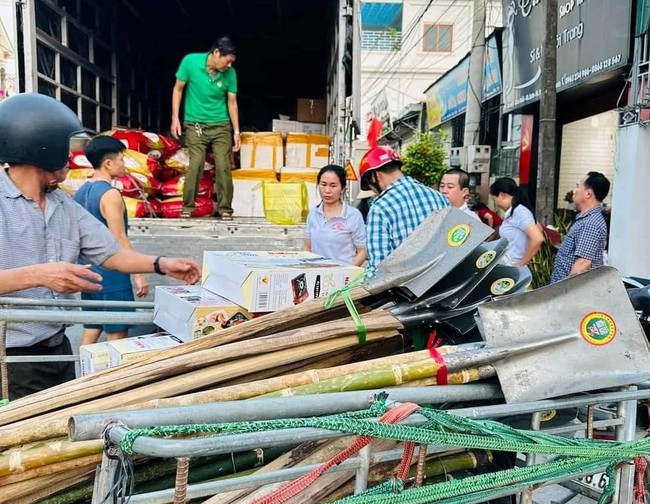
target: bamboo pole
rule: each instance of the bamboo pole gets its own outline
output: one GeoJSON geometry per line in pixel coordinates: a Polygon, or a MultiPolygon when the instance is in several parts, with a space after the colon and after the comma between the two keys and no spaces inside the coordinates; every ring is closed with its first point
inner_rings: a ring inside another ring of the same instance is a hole
{"type": "MultiPolygon", "coordinates": [[[[68,382],[14,401],[4,408],[0,420],[0,425],[5,425],[63,407],[105,396],[178,374],[185,374],[215,363],[263,353],[275,352],[282,349],[298,347],[313,342],[326,340],[357,333],[357,328],[353,321],[348,319],[335,321],[282,332],[271,336],[257,338],[254,343],[246,342],[234,343],[210,349],[178,355],[166,359],[165,365],[161,365],[162,357],[171,351],[192,345],[192,342],[170,349],[155,353],[158,358],[153,362],[148,359],[105,370],[99,373],[68,382]]],[[[398,330],[402,326],[386,312],[373,312],[365,316],[364,323],[369,333],[378,330],[398,330]]]]}
{"type": "Polygon", "coordinates": [[[101,454],[103,446],[102,440],[98,440],[78,442],[72,442],[65,439],[54,439],[46,443],[41,443],[23,448],[11,450],[0,456],[0,476],[7,476],[58,463],[68,460],[97,454],[101,454]]]}
{"type": "Polygon", "coordinates": [[[82,456],[59,462],[39,466],[32,469],[2,477],[0,477],[0,487],[17,483],[23,481],[31,480],[38,477],[45,476],[68,471],[75,469],[85,468],[90,471],[100,464],[102,459],[101,449],[99,453],[94,455],[82,456]]]}
{"type": "Polygon", "coordinates": [[[95,468],[89,469],[84,467],[61,473],[43,476],[24,481],[10,485],[0,487],[0,502],[10,504],[31,504],[70,486],[77,484],[90,478],[94,475],[95,468]]]}
{"type": "MultiPolygon", "coordinates": [[[[0,428],[0,441],[5,447],[49,438],[67,434],[67,419],[74,414],[122,409],[127,406],[158,398],[173,397],[177,395],[226,381],[251,370],[273,369],[288,363],[336,352],[358,344],[357,335],[344,337],[303,345],[296,349],[291,348],[225,363],[186,373],[180,377],[170,378],[98,399],[91,400],[0,428]]],[[[379,331],[367,333],[367,341],[381,340],[395,336],[395,331],[379,331]]]]}
{"type": "MultiPolygon", "coordinates": [[[[295,387],[317,382],[360,371],[378,369],[387,364],[400,364],[424,359],[430,353],[426,350],[395,355],[328,368],[302,371],[286,376],[276,376],[259,381],[227,386],[170,398],[157,399],[137,404],[123,409],[144,409],[173,407],[216,402],[248,399],[289,387],[295,387]]],[[[448,353],[456,352],[456,347],[440,347],[450,349],[448,353]]]]}
{"type": "Polygon", "coordinates": [[[367,390],[385,387],[394,387],[415,380],[420,380],[435,377],[442,366],[430,358],[409,363],[397,364],[378,369],[343,375],[332,379],[306,385],[284,389],[260,396],[260,398],[302,395],[311,395],[360,390],[367,390]]]}

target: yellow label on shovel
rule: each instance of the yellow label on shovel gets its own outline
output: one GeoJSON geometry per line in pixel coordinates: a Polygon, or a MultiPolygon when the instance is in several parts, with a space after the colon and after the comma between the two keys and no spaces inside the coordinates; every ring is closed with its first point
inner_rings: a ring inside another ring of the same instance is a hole
{"type": "Polygon", "coordinates": [[[493,295],[501,295],[506,293],[514,287],[515,283],[514,279],[509,278],[502,278],[493,282],[491,286],[490,290],[493,295]]]}
{"type": "Polygon", "coordinates": [[[447,242],[449,246],[456,247],[460,246],[466,241],[470,234],[471,230],[469,226],[465,224],[460,224],[452,227],[448,233],[447,238],[447,242]]]}
{"type": "Polygon", "coordinates": [[[497,254],[495,250],[490,250],[485,252],[477,259],[476,264],[477,269],[483,269],[487,267],[493,261],[497,254]]]}
{"type": "Polygon", "coordinates": [[[608,344],[615,338],[617,330],[616,325],[612,317],[603,312],[593,312],[586,315],[582,320],[580,326],[581,337],[591,344],[599,346],[608,344]]]}

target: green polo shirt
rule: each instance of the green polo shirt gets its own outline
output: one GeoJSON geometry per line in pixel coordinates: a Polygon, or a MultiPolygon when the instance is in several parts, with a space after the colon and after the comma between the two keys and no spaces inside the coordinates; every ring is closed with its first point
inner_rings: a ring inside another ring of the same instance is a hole
{"type": "Polygon", "coordinates": [[[182,61],[176,74],[177,79],[186,83],[185,90],[185,102],[184,121],[189,122],[195,122],[205,124],[212,124],[230,121],[227,105],[227,93],[237,93],[237,79],[235,70],[231,67],[224,72],[217,72],[212,78],[206,68],[208,53],[193,53],[185,56],[182,61]]]}

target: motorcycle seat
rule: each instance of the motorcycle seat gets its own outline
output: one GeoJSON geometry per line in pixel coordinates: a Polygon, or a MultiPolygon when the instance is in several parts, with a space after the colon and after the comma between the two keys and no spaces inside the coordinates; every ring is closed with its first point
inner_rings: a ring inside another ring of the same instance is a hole
{"type": "Polygon", "coordinates": [[[646,314],[650,314],[650,285],[645,287],[628,289],[628,295],[631,302],[633,306],[636,311],[640,311],[646,314]]]}

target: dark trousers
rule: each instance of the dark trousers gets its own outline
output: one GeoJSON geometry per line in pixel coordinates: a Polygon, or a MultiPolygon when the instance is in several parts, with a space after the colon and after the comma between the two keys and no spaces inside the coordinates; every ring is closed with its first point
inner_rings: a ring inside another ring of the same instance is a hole
{"type": "MultiPolygon", "coordinates": [[[[8,363],[9,399],[14,400],[76,378],[74,362],[36,362],[14,363],[8,363]]],[[[54,355],[72,355],[71,343],[65,334],[60,334],[38,344],[28,347],[7,348],[7,356],[31,356],[54,355]],[[48,346],[55,337],[54,346],[48,346]]]]}
{"type": "Polygon", "coordinates": [[[198,126],[194,123],[185,123],[186,142],[189,155],[189,166],[185,175],[183,194],[183,211],[190,213],[194,210],[196,197],[198,193],[201,178],[203,174],[207,146],[211,147],[215,165],[215,191],[217,198],[217,210],[219,214],[227,213],[232,214],[233,183],[231,171],[230,156],[232,148],[232,129],[230,121],[215,124],[198,126]]]}

